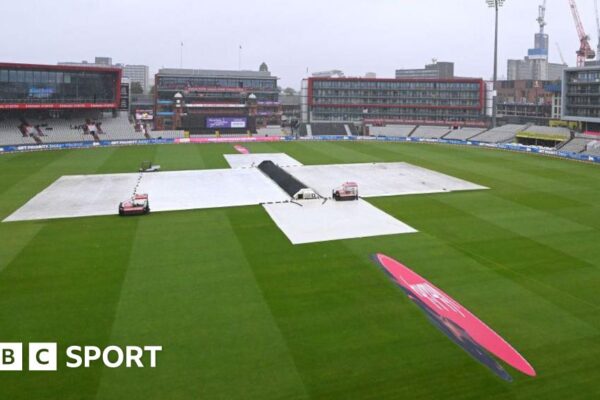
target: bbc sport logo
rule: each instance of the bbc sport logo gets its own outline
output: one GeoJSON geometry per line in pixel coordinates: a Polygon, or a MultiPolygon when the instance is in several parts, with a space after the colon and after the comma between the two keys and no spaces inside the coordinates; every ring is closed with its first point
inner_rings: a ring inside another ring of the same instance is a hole
{"type": "MultiPolygon", "coordinates": [[[[162,351],[162,346],[118,346],[113,345],[101,348],[95,346],[67,346],[65,353],[66,359],[65,368],[88,368],[93,365],[101,363],[108,368],[156,368],[158,353],[162,351]]],[[[27,371],[58,371],[58,343],[47,343],[33,342],[28,344],[27,371]]],[[[0,371],[24,371],[24,344],[17,342],[0,343],[0,371]]]]}

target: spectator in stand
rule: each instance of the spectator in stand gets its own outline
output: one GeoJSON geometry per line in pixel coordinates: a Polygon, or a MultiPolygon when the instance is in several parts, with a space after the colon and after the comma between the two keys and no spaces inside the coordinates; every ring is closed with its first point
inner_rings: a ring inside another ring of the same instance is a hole
{"type": "Polygon", "coordinates": [[[35,129],[35,128],[30,125],[28,125],[27,128],[27,132],[28,136],[32,137],[36,136],[35,129]]]}
{"type": "Polygon", "coordinates": [[[23,123],[21,123],[18,127],[18,128],[22,134],[23,137],[28,137],[27,128],[27,126],[23,123]]]}

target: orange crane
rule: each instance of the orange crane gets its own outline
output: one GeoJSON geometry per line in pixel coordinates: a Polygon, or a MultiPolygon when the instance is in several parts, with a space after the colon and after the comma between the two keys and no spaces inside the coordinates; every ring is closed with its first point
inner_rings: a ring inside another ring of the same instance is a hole
{"type": "Polygon", "coordinates": [[[589,42],[590,38],[585,32],[575,1],[576,0],[569,0],[569,3],[576,27],[580,42],[580,48],[576,51],[577,57],[577,66],[581,67],[585,65],[585,60],[593,60],[596,55],[595,51],[591,47],[589,42]]]}

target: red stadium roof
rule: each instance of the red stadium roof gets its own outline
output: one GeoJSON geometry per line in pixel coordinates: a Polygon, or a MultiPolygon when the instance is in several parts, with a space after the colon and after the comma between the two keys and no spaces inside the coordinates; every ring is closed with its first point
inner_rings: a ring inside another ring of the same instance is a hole
{"type": "Polygon", "coordinates": [[[98,72],[117,72],[121,71],[121,68],[115,67],[104,67],[90,66],[68,65],[54,65],[34,64],[12,63],[0,63],[0,69],[26,69],[41,70],[64,71],[79,71],[92,70],[98,72]]]}

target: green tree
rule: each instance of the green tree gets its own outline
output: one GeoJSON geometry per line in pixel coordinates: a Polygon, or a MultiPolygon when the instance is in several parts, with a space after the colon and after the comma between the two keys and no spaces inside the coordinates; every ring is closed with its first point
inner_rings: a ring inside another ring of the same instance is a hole
{"type": "Polygon", "coordinates": [[[130,86],[131,95],[132,94],[143,94],[143,88],[140,82],[132,82],[130,86]]]}

